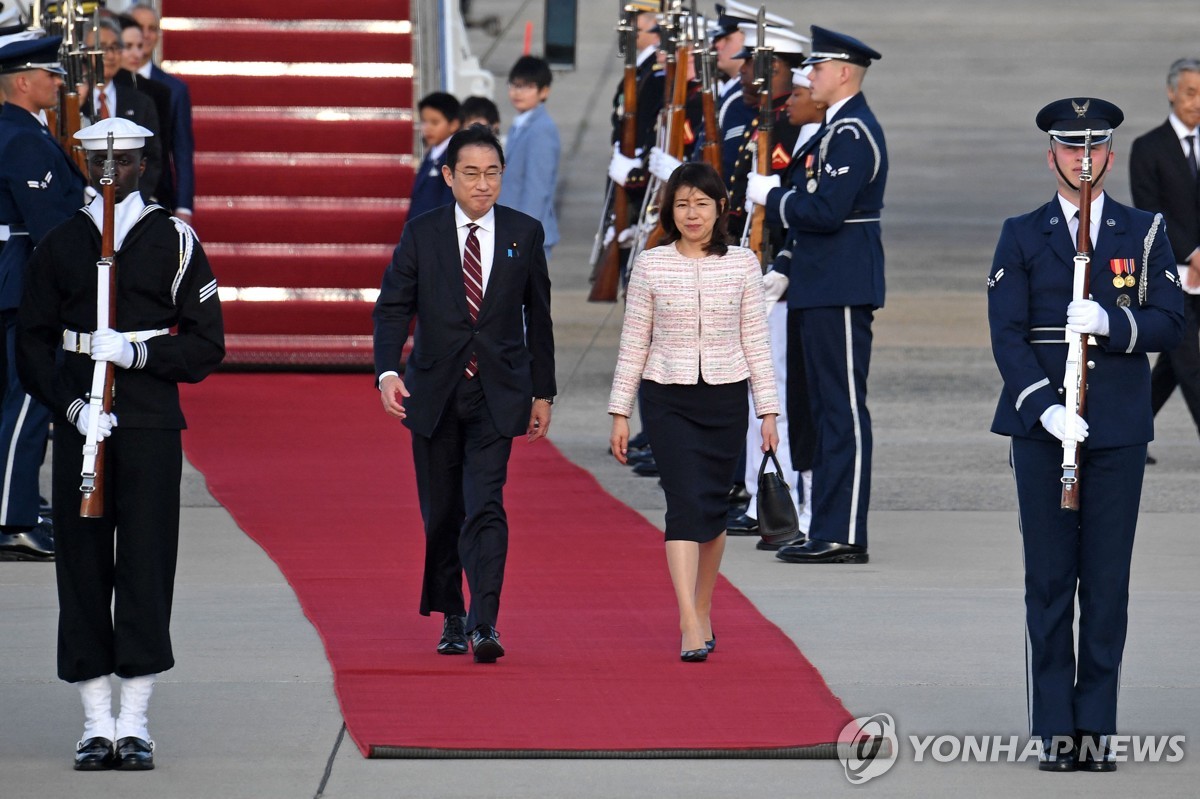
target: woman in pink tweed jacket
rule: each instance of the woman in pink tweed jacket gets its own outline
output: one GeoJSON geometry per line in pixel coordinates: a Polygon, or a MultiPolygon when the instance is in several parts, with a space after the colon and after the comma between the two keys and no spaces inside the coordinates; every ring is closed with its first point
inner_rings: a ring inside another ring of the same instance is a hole
{"type": "Polygon", "coordinates": [[[642,420],[657,462],[667,503],[665,536],[667,561],[679,605],[682,661],[701,662],[716,648],[711,618],[712,595],[724,550],[727,498],[747,427],[747,378],[762,425],[763,451],[778,446],[775,419],[780,407],[772,366],[762,276],[757,257],[749,250],[730,246],[726,226],[728,199],[722,178],[707,164],[689,163],[677,168],[664,188],[661,220],[667,243],[639,254],[631,270],[620,347],[608,409],[613,418],[611,444],[616,460],[626,463],[629,434],[628,420],[640,391],[642,420]]]}

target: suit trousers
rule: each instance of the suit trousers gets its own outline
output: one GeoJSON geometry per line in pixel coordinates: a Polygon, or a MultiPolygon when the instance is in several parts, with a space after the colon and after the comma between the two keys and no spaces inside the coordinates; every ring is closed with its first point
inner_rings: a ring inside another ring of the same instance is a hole
{"type": "Polygon", "coordinates": [[[1184,299],[1185,330],[1182,342],[1172,351],[1159,354],[1151,374],[1151,402],[1155,415],[1163,407],[1176,388],[1180,389],[1195,424],[1200,433],[1200,295],[1187,294],[1184,299]]]}
{"type": "Polygon", "coordinates": [[[45,457],[51,412],[26,392],[17,374],[15,353],[16,327],[16,309],[3,311],[3,316],[6,338],[6,372],[0,423],[0,524],[31,528],[38,523],[39,497],[39,471],[45,457]]]}
{"type": "Polygon", "coordinates": [[[1025,571],[1026,634],[1030,735],[1041,737],[1074,734],[1078,729],[1106,735],[1116,733],[1116,710],[1123,650],[1126,636],[1131,557],[1145,465],[1146,445],[1094,450],[1080,448],[1080,511],[1060,509],[1062,448],[1058,441],[1012,438],[1011,459],[1016,482],[1025,571]],[[1079,604],[1078,653],[1076,657],[1073,628],[1076,592],[1079,604]]]}
{"type": "Polygon", "coordinates": [[[167,429],[122,429],[119,425],[105,442],[105,482],[104,517],[94,520],[79,517],[83,436],[63,418],[56,427],[53,445],[53,487],[57,582],[60,611],[58,638],[58,677],[73,683],[113,673],[126,678],[163,672],[175,665],[169,630],[178,547],[180,488],[182,457],[180,430],[167,429]]]}
{"type": "Polygon", "coordinates": [[[873,311],[868,305],[801,309],[800,313],[811,413],[817,429],[816,452],[813,464],[811,539],[866,547],[873,442],[870,416],[865,402],[871,349],[873,311]]]}
{"type": "Polygon", "coordinates": [[[471,631],[481,625],[496,626],[508,546],[508,524],[502,498],[513,439],[499,433],[489,411],[480,379],[460,379],[431,437],[412,434],[412,444],[419,499],[426,534],[426,551],[420,609],[422,616],[435,612],[454,615],[464,614],[462,579],[464,572],[471,597],[466,630],[471,631]]]}

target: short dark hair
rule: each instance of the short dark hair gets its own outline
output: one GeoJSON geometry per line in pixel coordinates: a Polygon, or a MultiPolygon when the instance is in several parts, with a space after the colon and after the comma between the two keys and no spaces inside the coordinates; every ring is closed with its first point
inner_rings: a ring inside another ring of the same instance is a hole
{"type": "Polygon", "coordinates": [[[480,117],[486,119],[489,125],[498,125],[500,121],[499,110],[496,104],[488,98],[479,96],[469,96],[461,102],[458,118],[460,122],[464,123],[469,119],[480,117]]]}
{"type": "Polygon", "coordinates": [[[552,74],[549,64],[543,59],[530,55],[526,55],[519,58],[510,70],[508,81],[512,83],[518,81],[535,83],[538,89],[549,87],[552,81],[552,74]]]}
{"type": "Polygon", "coordinates": [[[453,95],[445,92],[433,92],[424,96],[418,103],[418,112],[431,108],[440,112],[448,122],[458,119],[460,103],[453,95]]]}
{"type": "Polygon", "coordinates": [[[489,146],[495,149],[499,157],[501,168],[505,165],[503,150],[500,141],[490,129],[482,125],[476,124],[460,130],[451,137],[447,146],[444,163],[453,171],[457,164],[459,152],[463,147],[475,145],[489,146]]]}
{"type": "Polygon", "coordinates": [[[725,256],[731,240],[728,231],[728,220],[730,209],[727,190],[724,181],[712,166],[704,162],[686,162],[674,171],[663,189],[660,204],[660,223],[666,235],[665,243],[670,244],[680,240],[681,234],[675,223],[673,209],[676,194],[683,188],[690,187],[713,199],[718,204],[719,212],[709,241],[705,247],[705,252],[710,255],[725,256]]]}

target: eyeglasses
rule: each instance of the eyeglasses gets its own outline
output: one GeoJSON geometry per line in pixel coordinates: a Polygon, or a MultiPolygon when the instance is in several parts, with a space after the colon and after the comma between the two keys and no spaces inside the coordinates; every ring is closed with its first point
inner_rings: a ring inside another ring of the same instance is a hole
{"type": "Polygon", "coordinates": [[[508,82],[508,88],[510,91],[523,92],[536,90],[538,87],[536,83],[526,83],[508,82]]]}
{"type": "Polygon", "coordinates": [[[461,176],[463,180],[469,183],[477,183],[481,177],[489,184],[497,182],[501,177],[503,169],[491,169],[484,171],[470,169],[468,170],[455,170],[457,174],[461,176]]]}

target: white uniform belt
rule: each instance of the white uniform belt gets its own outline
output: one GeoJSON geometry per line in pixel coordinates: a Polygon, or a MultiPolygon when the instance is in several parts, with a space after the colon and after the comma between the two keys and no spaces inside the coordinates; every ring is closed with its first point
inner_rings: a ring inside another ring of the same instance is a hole
{"type": "MultiPolygon", "coordinates": [[[[78,333],[74,331],[64,330],[63,335],[63,351],[85,354],[91,355],[91,333],[78,333]]],[[[161,329],[125,332],[122,334],[126,340],[132,342],[145,341],[163,335],[169,334],[169,329],[161,329]]]]}

